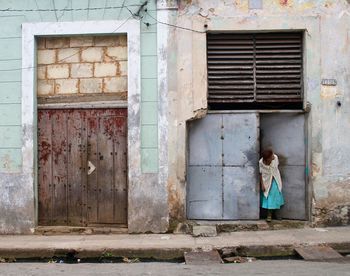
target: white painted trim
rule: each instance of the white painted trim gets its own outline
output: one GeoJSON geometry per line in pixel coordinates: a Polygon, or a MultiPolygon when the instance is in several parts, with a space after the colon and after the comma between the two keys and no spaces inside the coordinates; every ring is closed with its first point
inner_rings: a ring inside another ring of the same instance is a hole
{"type": "MultiPolygon", "coordinates": [[[[140,22],[134,19],[130,19],[126,21],[91,21],[28,23],[22,24],[22,128],[23,132],[22,153],[23,162],[22,164],[23,172],[32,176],[28,181],[28,185],[34,187],[36,162],[35,156],[36,144],[36,72],[35,68],[36,64],[36,47],[35,38],[38,36],[60,36],[83,35],[96,35],[127,34],[128,52],[128,157],[128,177],[129,185],[132,185],[133,177],[140,176],[141,172],[140,139],[140,109],[141,87],[141,70],[140,47],[140,22]]],[[[33,197],[34,199],[35,189],[33,189],[33,197]]]]}
{"type": "MultiPolygon", "coordinates": [[[[158,71],[158,155],[159,159],[158,182],[160,186],[165,190],[165,194],[167,195],[168,171],[168,102],[169,93],[168,80],[168,62],[169,60],[168,55],[169,53],[168,48],[168,44],[170,29],[170,27],[164,24],[157,24],[157,37],[158,71]]],[[[169,22],[170,13],[172,13],[165,9],[163,10],[158,10],[157,15],[158,20],[165,22],[169,22]]],[[[159,5],[159,1],[157,4],[159,5]]]]}
{"type": "Polygon", "coordinates": [[[69,103],[53,103],[37,104],[37,108],[40,109],[77,109],[81,108],[82,109],[111,108],[127,108],[128,103],[126,102],[128,101],[97,101],[95,102],[89,102],[69,103]]]}

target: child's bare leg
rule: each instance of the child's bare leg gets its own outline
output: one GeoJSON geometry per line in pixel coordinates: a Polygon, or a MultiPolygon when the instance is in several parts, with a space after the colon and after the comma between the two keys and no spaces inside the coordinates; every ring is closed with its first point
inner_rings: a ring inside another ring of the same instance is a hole
{"type": "Polygon", "coordinates": [[[272,218],[272,210],[268,209],[267,212],[267,217],[266,221],[269,222],[271,222],[272,218]]]}

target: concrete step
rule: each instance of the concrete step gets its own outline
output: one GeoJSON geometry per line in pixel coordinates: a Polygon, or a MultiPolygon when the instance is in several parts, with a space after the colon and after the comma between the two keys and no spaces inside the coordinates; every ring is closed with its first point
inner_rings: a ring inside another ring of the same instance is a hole
{"type": "Polygon", "coordinates": [[[110,234],[125,234],[129,233],[127,227],[82,227],[62,226],[39,226],[35,228],[34,233],[38,235],[82,235],[80,234],[87,235],[110,234]]]}
{"type": "Polygon", "coordinates": [[[217,234],[221,233],[225,233],[241,231],[257,231],[276,230],[299,229],[308,228],[310,227],[310,223],[306,221],[292,220],[273,220],[269,223],[264,220],[255,220],[251,221],[247,220],[229,221],[219,221],[211,220],[213,221],[203,220],[190,220],[178,223],[172,232],[175,234],[191,234],[195,236],[215,236],[213,227],[216,228],[217,234]],[[210,234],[206,232],[210,230],[210,234]]]}

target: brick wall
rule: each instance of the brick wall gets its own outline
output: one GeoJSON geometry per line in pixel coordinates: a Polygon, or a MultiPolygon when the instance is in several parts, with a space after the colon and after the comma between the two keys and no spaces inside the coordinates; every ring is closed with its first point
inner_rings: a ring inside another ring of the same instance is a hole
{"type": "Polygon", "coordinates": [[[43,98],[54,98],[58,96],[73,96],[96,95],[96,98],[103,94],[118,94],[122,100],[127,98],[127,39],[125,35],[120,35],[116,36],[87,36],[73,37],[51,38],[42,38],[38,39],[37,62],[37,75],[38,81],[37,96],[43,98]]]}

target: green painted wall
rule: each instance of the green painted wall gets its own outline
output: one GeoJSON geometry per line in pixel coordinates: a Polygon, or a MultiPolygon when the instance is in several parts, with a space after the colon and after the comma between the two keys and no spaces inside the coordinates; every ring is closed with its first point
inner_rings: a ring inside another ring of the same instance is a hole
{"type": "MultiPolygon", "coordinates": [[[[145,0],[19,0],[0,0],[0,10],[11,9],[17,11],[0,11],[0,23],[1,27],[0,38],[0,172],[16,172],[21,170],[21,164],[22,160],[21,151],[21,69],[21,24],[25,22],[42,22],[100,20],[124,20],[130,17],[130,12],[136,12],[145,0]],[[70,11],[37,11],[40,9],[75,9],[70,11]],[[124,5],[128,8],[103,8],[105,7],[120,7],[124,5]],[[93,8],[102,8],[94,10],[93,8]]],[[[141,23],[141,94],[141,142],[142,172],[147,173],[154,173],[158,171],[157,101],[157,26],[155,21],[145,13],[141,23]],[[150,26],[146,26],[146,22],[150,23],[150,26]]],[[[148,0],[147,11],[156,19],[156,0],[148,0]]]]}

